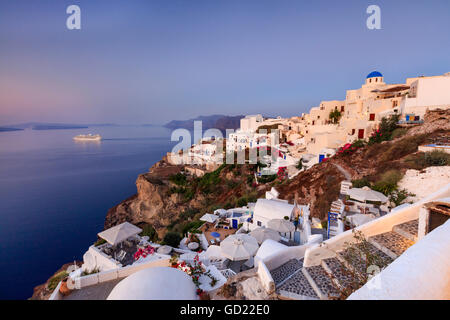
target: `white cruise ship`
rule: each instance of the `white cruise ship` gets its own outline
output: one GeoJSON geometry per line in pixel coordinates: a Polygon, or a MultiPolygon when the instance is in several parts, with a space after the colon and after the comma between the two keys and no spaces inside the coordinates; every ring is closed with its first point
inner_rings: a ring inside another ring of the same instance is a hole
{"type": "Polygon", "coordinates": [[[98,134],[92,135],[93,134],[89,134],[85,135],[78,135],[73,138],[74,140],[79,141],[99,141],[103,138],[98,134]]]}

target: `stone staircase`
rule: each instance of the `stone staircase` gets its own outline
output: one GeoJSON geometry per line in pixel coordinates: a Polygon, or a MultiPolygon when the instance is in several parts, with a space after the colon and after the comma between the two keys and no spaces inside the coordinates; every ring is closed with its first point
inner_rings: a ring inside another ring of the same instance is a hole
{"type": "Polygon", "coordinates": [[[368,241],[358,243],[338,252],[335,257],[323,259],[319,265],[307,267],[303,267],[303,259],[292,259],[275,269],[271,270],[271,275],[274,280],[277,294],[280,299],[293,299],[297,300],[316,299],[340,299],[343,293],[356,290],[364,284],[365,276],[367,271],[366,260],[375,261],[375,264],[381,269],[387,266],[417,241],[418,227],[418,220],[413,220],[408,222],[394,226],[392,231],[369,237],[368,241]]]}

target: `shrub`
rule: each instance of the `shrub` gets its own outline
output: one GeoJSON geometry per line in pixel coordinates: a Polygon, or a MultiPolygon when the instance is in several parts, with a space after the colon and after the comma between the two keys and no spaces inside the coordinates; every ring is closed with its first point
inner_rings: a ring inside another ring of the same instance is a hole
{"type": "Polygon", "coordinates": [[[185,234],[189,232],[192,233],[199,233],[199,230],[196,230],[200,227],[205,223],[202,221],[193,221],[184,225],[182,229],[182,233],[185,234]]]}
{"type": "Polygon", "coordinates": [[[236,203],[238,207],[242,207],[247,205],[248,201],[246,197],[242,197],[238,199],[236,203]]]}
{"type": "Polygon", "coordinates": [[[392,135],[395,129],[397,129],[397,124],[399,119],[399,115],[392,115],[388,118],[384,117],[382,119],[378,130],[374,131],[369,139],[369,145],[382,142],[383,141],[387,141],[392,139],[392,135]]]}
{"type": "Polygon", "coordinates": [[[382,174],[381,178],[373,185],[372,189],[381,192],[387,196],[397,189],[397,184],[401,179],[402,178],[402,174],[397,170],[390,170],[382,174]]]}
{"type": "Polygon", "coordinates": [[[334,110],[330,112],[329,117],[329,119],[333,122],[331,123],[337,124],[339,121],[342,115],[340,111],[338,110],[334,110]]]}
{"type": "Polygon", "coordinates": [[[143,231],[139,234],[141,237],[146,236],[148,236],[151,241],[154,242],[159,241],[157,233],[153,226],[150,224],[146,224],[142,226],[141,227],[143,231]]]}
{"type": "Polygon", "coordinates": [[[95,247],[96,245],[96,247],[101,245],[107,242],[105,241],[107,240],[105,240],[101,238],[97,240],[94,244],[95,247]]]}
{"type": "Polygon", "coordinates": [[[228,202],[224,205],[224,209],[226,210],[232,208],[232,204],[229,202],[228,202]]]}
{"type": "Polygon", "coordinates": [[[258,182],[262,184],[269,183],[273,181],[277,178],[277,174],[273,174],[275,175],[264,175],[258,178],[258,182]]]}
{"type": "Polygon", "coordinates": [[[352,180],[352,187],[357,188],[361,188],[365,186],[366,186],[370,187],[371,185],[370,181],[365,177],[364,177],[361,179],[352,180]]]}
{"type": "Polygon", "coordinates": [[[182,238],[178,232],[174,232],[170,231],[171,232],[167,232],[163,240],[163,244],[165,244],[177,248],[182,238]]]}
{"type": "Polygon", "coordinates": [[[170,181],[176,184],[177,185],[182,186],[186,185],[187,179],[185,175],[181,173],[177,173],[169,177],[169,181],[170,181]]]}
{"type": "Polygon", "coordinates": [[[406,132],[409,130],[405,128],[398,128],[394,130],[391,135],[391,139],[395,139],[401,137],[406,134],[406,132]]]}
{"type": "Polygon", "coordinates": [[[413,194],[408,192],[407,190],[403,189],[401,190],[399,190],[393,191],[389,197],[390,201],[392,202],[397,206],[398,206],[404,203],[405,200],[410,196],[416,196],[413,194]]]}
{"type": "Polygon", "coordinates": [[[416,152],[419,145],[425,141],[426,137],[425,135],[419,135],[410,137],[400,139],[392,143],[389,148],[382,154],[380,160],[383,161],[389,161],[398,159],[403,157],[409,154],[416,152]]]}
{"type": "Polygon", "coordinates": [[[47,287],[48,290],[53,291],[57,286],[60,281],[67,277],[68,277],[69,274],[64,270],[54,275],[49,281],[47,287]]]}
{"type": "Polygon", "coordinates": [[[297,164],[296,167],[298,170],[301,170],[303,166],[302,163],[302,159],[300,159],[297,164]]]}
{"type": "Polygon", "coordinates": [[[440,150],[435,150],[433,151],[424,153],[424,160],[427,166],[445,166],[449,164],[450,162],[450,154],[440,150]]]}

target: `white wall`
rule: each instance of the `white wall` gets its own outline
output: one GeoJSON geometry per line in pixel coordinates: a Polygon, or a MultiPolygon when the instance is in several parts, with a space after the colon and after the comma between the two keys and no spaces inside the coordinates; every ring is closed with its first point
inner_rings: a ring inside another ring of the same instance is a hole
{"type": "Polygon", "coordinates": [[[367,299],[376,300],[396,299],[407,300],[434,300],[439,299],[446,300],[450,300],[450,219],[445,224],[435,229],[421,240],[407,250],[384,270],[373,278],[362,287],[351,295],[348,299],[353,300],[367,299]]]}
{"type": "Polygon", "coordinates": [[[415,86],[417,91],[415,98],[406,98],[404,113],[412,113],[423,116],[425,114],[426,108],[449,107],[450,105],[450,76],[438,76],[440,77],[420,78],[411,84],[411,91],[413,91],[415,86]]]}

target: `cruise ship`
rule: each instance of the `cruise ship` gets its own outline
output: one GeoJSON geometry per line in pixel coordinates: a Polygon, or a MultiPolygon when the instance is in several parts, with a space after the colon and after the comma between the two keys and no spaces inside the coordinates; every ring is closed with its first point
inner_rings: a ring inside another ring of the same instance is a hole
{"type": "Polygon", "coordinates": [[[99,141],[103,138],[98,134],[92,135],[93,134],[89,134],[85,135],[78,135],[73,138],[74,140],[79,141],[99,141]]]}

